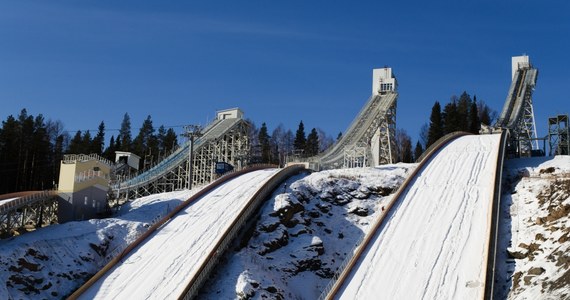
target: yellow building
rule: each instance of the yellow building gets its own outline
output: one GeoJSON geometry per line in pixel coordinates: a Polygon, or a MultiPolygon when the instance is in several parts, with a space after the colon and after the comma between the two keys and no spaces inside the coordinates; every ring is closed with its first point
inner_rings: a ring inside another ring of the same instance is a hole
{"type": "Polygon", "coordinates": [[[58,190],[61,199],[59,204],[58,217],[60,223],[76,220],[82,220],[95,218],[108,211],[107,194],[109,190],[109,186],[110,176],[113,166],[112,162],[95,154],[86,155],[82,154],[73,154],[71,155],[65,155],[61,163],[58,190]]]}

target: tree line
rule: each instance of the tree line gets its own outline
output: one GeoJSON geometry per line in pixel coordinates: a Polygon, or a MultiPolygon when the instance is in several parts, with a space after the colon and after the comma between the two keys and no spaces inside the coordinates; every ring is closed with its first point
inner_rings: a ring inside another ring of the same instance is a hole
{"type": "Polygon", "coordinates": [[[303,121],[300,122],[294,135],[291,129],[285,129],[281,123],[273,130],[271,136],[265,122],[259,128],[251,121],[249,121],[251,126],[251,151],[253,163],[269,163],[282,165],[293,157],[305,158],[317,155],[329,147],[334,143],[333,139],[320,128],[312,128],[307,136],[303,121]]]}
{"type": "MultiPolygon", "coordinates": [[[[114,162],[115,151],[131,152],[141,157],[139,169],[143,170],[157,163],[178,147],[178,138],[175,131],[162,125],[155,129],[150,114],[143,122],[137,135],[133,138],[129,113],[124,114],[118,134],[111,137],[106,147],[105,125],[102,120],[94,137],[89,130],[79,130],[72,136],[65,130],[61,121],[46,120],[42,114],[35,116],[29,114],[23,108],[17,117],[10,115],[3,121],[0,130],[0,194],[29,190],[42,190],[55,188],[59,173],[60,162],[66,153],[77,154],[88,154],[95,153],[114,162]]],[[[459,97],[454,96],[442,107],[439,101],[435,101],[428,122],[422,126],[419,137],[414,148],[411,138],[404,129],[397,129],[395,136],[395,151],[396,162],[410,163],[419,158],[424,151],[438,139],[447,134],[456,131],[465,131],[478,134],[481,124],[491,124],[498,114],[483,102],[464,92],[459,97]]],[[[321,153],[334,143],[334,139],[319,128],[312,128],[307,135],[302,120],[294,133],[280,124],[269,135],[269,130],[265,122],[258,129],[253,121],[249,120],[250,132],[252,163],[270,163],[282,165],[292,157],[310,157],[321,153]]],[[[336,140],[341,138],[340,132],[336,140]]]]}
{"type": "Polygon", "coordinates": [[[42,114],[35,116],[28,114],[26,109],[22,109],[17,117],[10,115],[3,121],[0,130],[0,194],[18,191],[55,189],[59,174],[60,164],[64,154],[96,154],[114,162],[115,151],[122,151],[133,152],[141,157],[141,169],[149,166],[166,156],[178,146],[178,136],[172,128],[167,129],[162,125],[155,131],[150,115],[146,118],[140,128],[138,135],[133,139],[131,135],[131,125],[129,115],[125,112],[118,135],[110,138],[109,145],[105,147],[105,125],[103,121],[99,125],[97,132],[93,137],[89,130],[78,131],[72,136],[65,130],[61,121],[46,120],[42,114]]]}
{"type": "Polygon", "coordinates": [[[439,101],[435,101],[432,107],[429,119],[429,123],[425,123],[421,128],[419,138],[413,150],[411,140],[404,131],[397,131],[396,136],[396,140],[398,153],[398,161],[411,162],[418,159],[423,153],[428,148],[440,138],[447,134],[458,131],[468,132],[474,134],[478,134],[482,124],[490,125],[497,118],[497,112],[489,107],[484,101],[478,101],[476,96],[471,97],[465,90],[458,98],[456,95],[451,96],[450,101],[442,107],[439,101]]]}

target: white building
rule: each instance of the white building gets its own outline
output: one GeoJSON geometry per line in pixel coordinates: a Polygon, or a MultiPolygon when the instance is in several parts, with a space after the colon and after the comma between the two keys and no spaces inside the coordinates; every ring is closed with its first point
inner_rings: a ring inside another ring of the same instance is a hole
{"type": "Polygon", "coordinates": [[[373,69],[373,76],[372,95],[376,95],[384,93],[390,91],[396,91],[397,87],[397,82],[395,77],[393,76],[391,68],[385,67],[386,68],[373,69]]]}

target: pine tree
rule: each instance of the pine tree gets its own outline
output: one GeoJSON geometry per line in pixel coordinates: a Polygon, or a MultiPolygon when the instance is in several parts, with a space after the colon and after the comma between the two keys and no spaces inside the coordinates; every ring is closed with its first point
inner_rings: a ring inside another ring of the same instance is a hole
{"type": "Polygon", "coordinates": [[[149,114],[145,120],[144,120],[142,125],[137,136],[133,141],[132,146],[132,152],[140,156],[142,159],[140,167],[145,168],[152,165],[153,162],[158,153],[158,141],[154,134],[154,129],[151,117],[149,114]]]}
{"type": "Polygon", "coordinates": [[[318,154],[319,150],[319,139],[317,131],[314,127],[307,137],[305,145],[305,155],[308,157],[314,156],[318,154]]]}
{"type": "Polygon", "coordinates": [[[480,121],[482,124],[489,125],[493,122],[497,115],[497,112],[493,110],[487,105],[482,101],[479,101],[477,104],[479,116],[480,121]]]}
{"type": "Polygon", "coordinates": [[[50,147],[51,147],[47,130],[44,117],[41,113],[34,118],[34,128],[32,138],[32,142],[31,149],[32,147],[30,171],[28,186],[29,189],[45,189],[50,188],[54,185],[51,180],[51,166],[50,161],[51,151],[50,147]]]}
{"type": "Polygon", "coordinates": [[[6,120],[2,122],[2,130],[0,130],[0,167],[0,176],[3,180],[0,180],[0,194],[4,194],[16,191],[17,176],[19,161],[18,162],[21,142],[20,141],[21,137],[20,132],[21,131],[19,122],[11,114],[6,120]]]}
{"type": "Polygon", "coordinates": [[[430,123],[428,131],[428,138],[426,146],[427,148],[444,135],[443,132],[443,126],[441,108],[440,104],[437,100],[432,107],[432,111],[430,117],[430,123]]]}
{"type": "Polygon", "coordinates": [[[26,110],[22,109],[17,119],[10,115],[2,124],[0,131],[0,181],[0,194],[28,190],[41,190],[53,188],[57,169],[59,165],[58,159],[56,168],[55,159],[60,158],[63,151],[63,136],[56,131],[50,122],[46,122],[42,114],[36,116],[28,115],[26,110]]]}
{"type": "Polygon", "coordinates": [[[304,129],[304,125],[302,121],[301,121],[296,132],[294,143],[294,150],[297,152],[302,152],[305,150],[306,146],[306,137],[304,129]]]}
{"type": "Polygon", "coordinates": [[[417,161],[422,154],[423,154],[424,150],[421,143],[418,141],[416,144],[414,152],[414,160],[417,161]]]}
{"type": "Polygon", "coordinates": [[[454,100],[445,106],[443,112],[443,125],[444,123],[443,130],[444,128],[443,133],[446,134],[454,132],[462,130],[461,129],[461,128],[458,111],[457,110],[457,105],[454,100]]]}
{"type": "Polygon", "coordinates": [[[131,133],[131,125],[130,118],[128,114],[129,113],[125,113],[119,132],[119,134],[116,141],[117,149],[117,150],[126,151],[131,151],[132,138],[131,133]]]}
{"type": "Polygon", "coordinates": [[[103,153],[103,157],[104,157],[112,161],[115,161],[115,151],[117,151],[116,148],[115,139],[114,135],[110,137],[109,145],[105,150],[103,153]]]}
{"type": "Polygon", "coordinates": [[[478,134],[481,126],[481,122],[479,118],[479,114],[477,106],[476,97],[475,95],[471,103],[469,111],[469,129],[468,131],[474,134],[478,134]]]}
{"type": "Polygon", "coordinates": [[[261,149],[261,162],[264,163],[270,163],[271,159],[270,154],[271,156],[271,151],[270,138],[268,134],[268,130],[265,122],[263,122],[258,134],[258,139],[261,149]]]}
{"type": "Polygon", "coordinates": [[[102,120],[98,128],[98,132],[96,136],[93,138],[92,143],[91,150],[88,152],[99,154],[97,155],[102,155],[104,147],[105,137],[105,125],[103,121],[102,120]]]}
{"type": "Polygon", "coordinates": [[[175,132],[171,127],[167,131],[165,136],[162,142],[164,149],[165,153],[167,153],[171,151],[177,147],[178,145],[178,141],[177,136],[175,132]]]}
{"type": "Polygon", "coordinates": [[[457,131],[464,131],[468,132],[470,130],[469,117],[469,112],[472,100],[469,94],[465,90],[458,99],[457,104],[457,115],[456,119],[457,123],[457,131]]]}
{"type": "Polygon", "coordinates": [[[83,153],[83,143],[82,134],[81,130],[78,130],[70,142],[68,152],[72,154],[79,154],[83,153]]]}
{"type": "Polygon", "coordinates": [[[91,153],[92,143],[92,139],[89,130],[86,130],[84,134],[83,135],[80,148],[82,154],[89,154],[91,153]]]}

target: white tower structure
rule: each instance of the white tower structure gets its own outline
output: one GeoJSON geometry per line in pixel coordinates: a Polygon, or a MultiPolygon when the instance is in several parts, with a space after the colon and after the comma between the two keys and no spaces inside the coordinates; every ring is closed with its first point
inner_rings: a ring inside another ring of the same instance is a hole
{"type": "Polygon", "coordinates": [[[393,75],[391,68],[385,67],[386,68],[373,69],[373,74],[372,95],[374,96],[390,91],[396,91],[397,84],[396,79],[393,75]]]}
{"type": "Polygon", "coordinates": [[[525,55],[521,55],[523,56],[513,56],[512,59],[512,79],[514,79],[516,71],[520,69],[526,69],[530,68],[530,65],[529,56],[525,55]]]}
{"type": "MultiPolygon", "coordinates": [[[[537,137],[537,132],[535,119],[534,114],[532,96],[530,91],[524,98],[523,112],[523,116],[521,120],[519,125],[522,129],[520,133],[519,132],[521,140],[525,139],[524,143],[531,149],[527,149],[527,155],[530,155],[530,150],[535,150],[539,148],[537,137]]],[[[520,56],[516,56],[512,57],[512,78],[514,79],[517,70],[527,70],[533,67],[530,64],[529,56],[525,55],[520,56]]],[[[530,88],[534,90],[534,85],[530,88]]]]}

